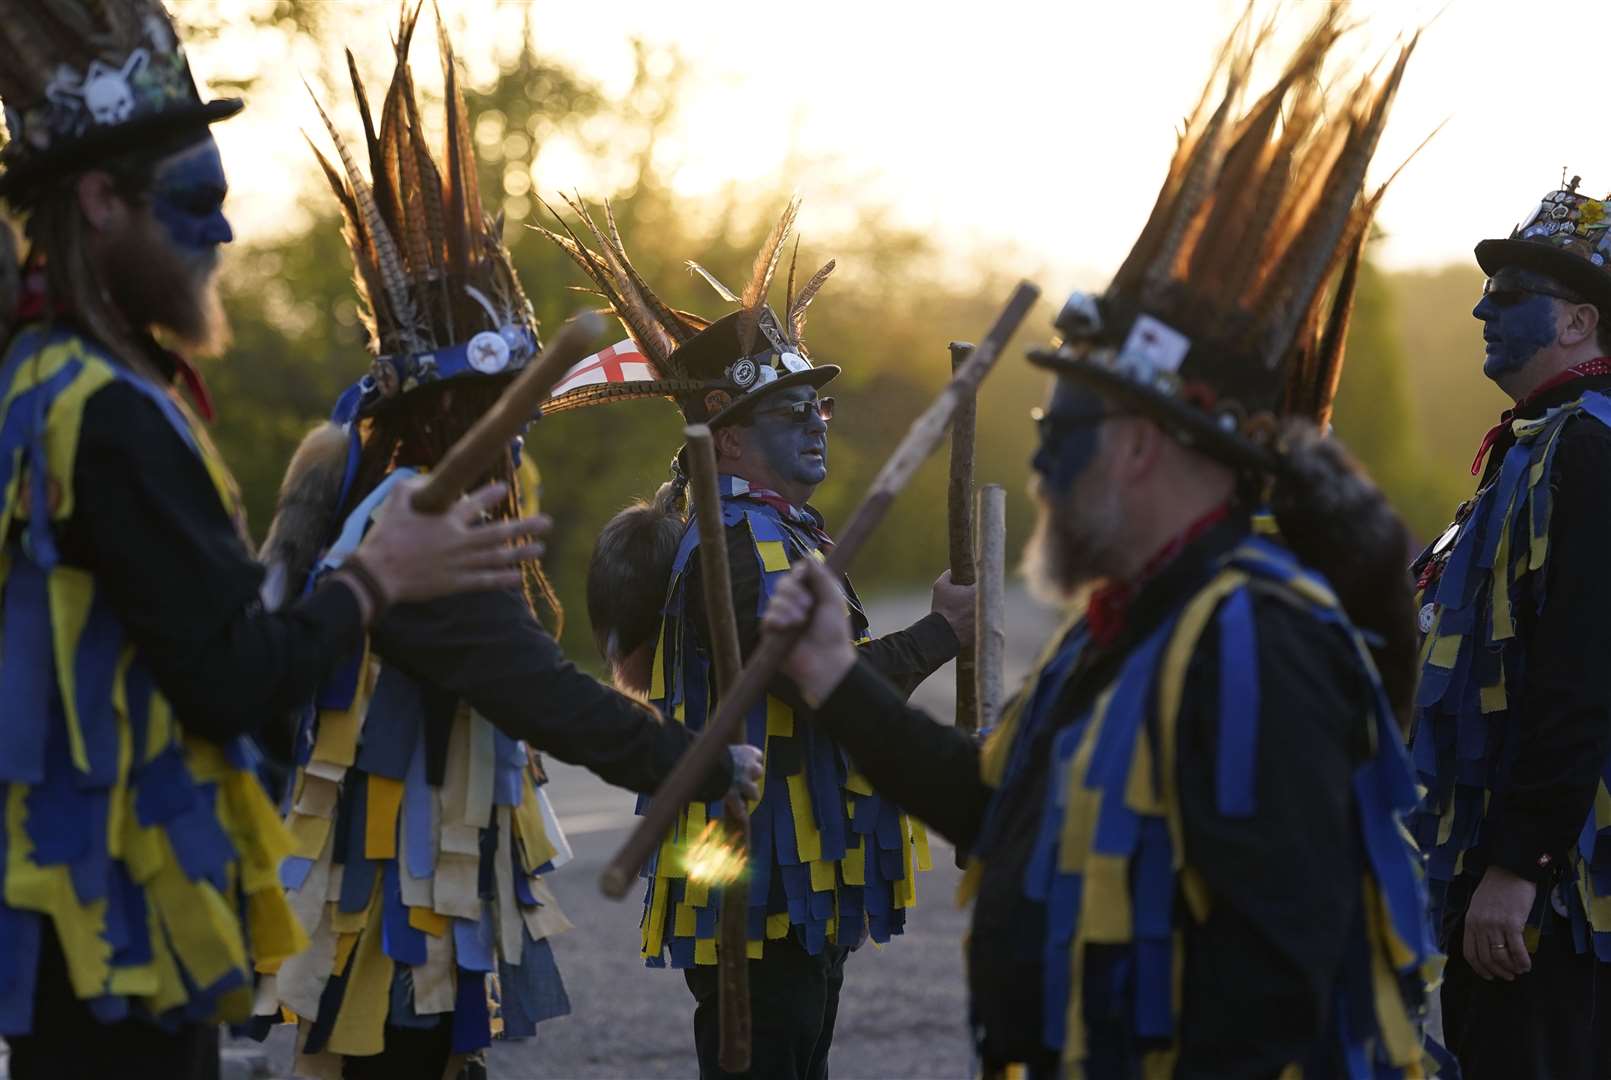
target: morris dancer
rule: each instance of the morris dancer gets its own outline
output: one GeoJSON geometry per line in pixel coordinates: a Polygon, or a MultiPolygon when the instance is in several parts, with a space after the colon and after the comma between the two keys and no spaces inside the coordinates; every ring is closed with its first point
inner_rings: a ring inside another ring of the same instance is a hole
{"type": "MultiPolygon", "coordinates": [[[[742,298],[696,267],[737,310],[713,322],[671,310],[654,296],[633,269],[611,226],[608,236],[580,212],[601,251],[589,251],[576,236],[553,236],[580,264],[614,308],[655,377],[577,388],[548,406],[546,411],[651,396],[672,396],[688,421],[713,428],[741,649],[755,645],[764,601],[794,561],[817,558],[832,542],[809,497],[828,475],[828,426],[834,402],[818,393],[841,369],[811,362],[802,339],[806,310],[834,266],[830,262],[796,290],[792,259],[783,319],[765,305],[769,287],[797,212],[792,203],[758,255],[742,298]]],[[[928,868],[927,835],[870,786],[842,751],[811,724],[797,695],[783,688],[748,719],[747,739],[764,745],[768,763],[760,803],[752,810],[748,906],[753,1077],[825,1077],[846,955],[869,937],[881,943],[900,933],[915,893],[915,870],[928,868]]],[[[714,706],[714,664],[698,569],[699,530],[686,512],[681,469],[651,503],[629,509],[608,524],[595,547],[587,591],[594,632],[619,681],[643,694],[669,718],[698,731],[714,706]]],[[[716,803],[694,803],[649,870],[642,949],[649,966],[680,968],[696,1001],[695,1040],[702,1078],[720,1078],[717,958],[718,890],[686,873],[687,855],[721,814],[716,803]]],[[[972,589],[951,585],[946,574],[934,586],[934,611],[905,631],[873,640],[859,600],[844,581],[853,626],[844,640],[858,642],[869,661],[907,693],[957,652],[959,637],[972,635],[972,589]]]]}
{"type": "MultiPolygon", "coordinates": [[[[248,550],[236,487],[194,412],[211,415],[205,392],[189,361],[155,341],[151,331],[192,354],[219,347],[227,333],[213,283],[219,247],[233,237],[222,209],[227,179],[208,125],[240,111],[239,100],[202,102],[166,11],[154,0],[22,2],[0,1],[0,87],[10,139],[0,157],[0,193],[26,224],[22,290],[0,313],[0,625],[0,849],[6,851],[0,917],[0,1031],[9,1043],[11,1077],[110,1076],[217,1077],[217,1024],[250,1015],[254,966],[274,965],[307,943],[279,889],[278,862],[292,847],[255,775],[254,734],[276,735],[286,713],[360,648],[366,628],[389,603],[512,584],[539,545],[514,542],[539,530],[533,521],[475,524],[504,495],[488,487],[447,516],[425,517],[393,498],[346,566],[280,613],[265,613],[257,597],[263,574],[248,550]]],[[[7,275],[16,266],[9,245],[0,245],[7,275]]]]}
{"type": "Polygon", "coordinates": [[[1150,220],[1105,295],[1075,294],[1057,320],[1063,343],[1030,356],[1056,375],[1033,461],[1041,516],[1027,555],[1034,577],[1057,599],[1094,586],[1085,612],[1051,643],[1027,688],[984,746],[917,713],[846,644],[840,587],[809,562],[774,595],[768,626],[809,629],[786,665],[821,728],[845,747],[876,787],[970,852],[963,893],[976,901],[968,949],[972,1028],[988,1071],[1021,1062],[1033,1078],[1423,1076],[1416,1020],[1424,1001],[1423,967],[1435,960],[1414,856],[1397,823],[1416,797],[1395,711],[1409,699],[1414,643],[1401,521],[1335,442],[1324,437],[1361,250],[1377,200],[1360,189],[1409,50],[1379,84],[1367,79],[1328,103],[1319,77],[1345,17],[1329,4],[1273,89],[1247,109],[1238,104],[1258,49],[1234,35],[1183,136],[1150,220]]]}
{"type": "MultiPolygon", "coordinates": [[[[570,1010],[547,937],[568,925],[539,876],[569,851],[543,795],[534,749],[589,768],[607,781],[646,794],[667,772],[692,735],[575,669],[534,615],[535,573],[524,590],[489,590],[389,609],[371,628],[365,656],[325,687],[303,730],[288,824],[297,846],[282,870],[291,903],[313,944],[281,967],[259,998],[271,1016],[282,1005],[300,1019],[299,1073],[438,1080],[450,1062],[488,1047],[495,1025],[507,1036],[531,1036],[537,1022],[570,1010]]],[[[398,27],[395,68],[377,131],[371,132],[366,94],[354,78],[372,169],[369,180],[331,127],[343,167],[322,164],[343,211],[374,358],[366,375],[340,399],[333,422],[309,435],[287,479],[266,556],[291,584],[340,572],[388,490],[435,464],[538,351],[536,320],[502,243],[501,223],[484,212],[476,184],[470,120],[445,30],[439,39],[446,80],[446,148],[439,158],[428,150],[407,60],[418,7],[398,27]]],[[[760,752],[741,746],[708,779],[704,794],[719,801],[733,788],[754,792],[760,752]]],[[[514,518],[520,513],[514,447],[492,474],[509,492],[492,516],[514,518]]]]}

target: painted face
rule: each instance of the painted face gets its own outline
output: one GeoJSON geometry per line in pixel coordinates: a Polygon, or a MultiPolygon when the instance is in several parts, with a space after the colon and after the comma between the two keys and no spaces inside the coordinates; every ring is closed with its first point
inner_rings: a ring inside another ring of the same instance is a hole
{"type": "Polygon", "coordinates": [[[1040,417],[1040,444],[1032,459],[1032,466],[1050,492],[1066,495],[1095,458],[1100,447],[1101,419],[1113,412],[1101,396],[1090,389],[1065,379],[1056,379],[1050,402],[1040,417]]]}
{"type": "Polygon", "coordinates": [[[1505,268],[1487,283],[1483,296],[1471,313],[1484,323],[1485,356],[1483,370],[1488,379],[1497,380],[1518,372],[1557,337],[1557,299],[1564,298],[1565,288],[1544,275],[1515,268],[1505,268]]]}
{"type": "Polygon", "coordinates": [[[159,167],[153,182],[151,200],[154,215],[180,248],[193,251],[208,251],[233,239],[233,232],[221,209],[228,186],[216,142],[209,138],[165,160],[159,167]]]}
{"type": "Polygon", "coordinates": [[[768,393],[750,414],[749,422],[752,444],[776,476],[789,483],[815,487],[827,477],[827,424],[815,409],[791,410],[791,406],[818,401],[815,389],[801,386],[768,393]]]}

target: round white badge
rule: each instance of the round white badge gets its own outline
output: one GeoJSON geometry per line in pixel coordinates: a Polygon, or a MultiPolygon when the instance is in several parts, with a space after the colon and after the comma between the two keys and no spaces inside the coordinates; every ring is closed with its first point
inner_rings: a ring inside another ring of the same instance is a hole
{"type": "Polygon", "coordinates": [[[786,351],[780,354],[781,363],[790,373],[795,373],[808,370],[810,365],[797,353],[786,351]]]}
{"type": "Polygon", "coordinates": [[[484,374],[495,374],[504,370],[508,365],[510,354],[509,344],[500,334],[489,331],[483,331],[471,338],[467,345],[467,361],[473,369],[484,374]]]}
{"type": "Polygon", "coordinates": [[[1423,634],[1429,633],[1434,623],[1436,612],[1436,603],[1428,602],[1419,610],[1418,621],[1419,630],[1423,634]]]}
{"type": "Polygon", "coordinates": [[[729,377],[733,383],[743,389],[748,389],[757,380],[758,370],[756,364],[751,360],[747,358],[738,361],[731,366],[729,373],[729,377]]]}

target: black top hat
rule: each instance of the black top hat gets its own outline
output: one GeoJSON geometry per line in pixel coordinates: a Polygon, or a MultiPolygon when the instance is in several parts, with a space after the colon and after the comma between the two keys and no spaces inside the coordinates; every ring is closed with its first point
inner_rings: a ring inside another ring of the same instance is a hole
{"type": "Polygon", "coordinates": [[[240,99],[201,100],[182,47],[164,8],[155,0],[120,0],[114,3],[88,3],[81,0],[0,0],[0,43],[7,60],[0,68],[0,98],[4,101],[9,140],[0,154],[0,195],[17,206],[26,205],[54,179],[133,150],[171,152],[199,139],[209,125],[241,111],[240,99]]]}
{"type": "Polygon", "coordinates": [[[807,308],[835,265],[830,260],[795,292],[795,263],[788,268],[785,318],[780,319],[765,301],[799,205],[792,200],[756,258],[750,279],[741,295],[733,292],[702,267],[689,263],[722,297],[740,308],[712,322],[669,307],[651,291],[626,256],[608,204],[605,208],[608,231],[601,230],[580,203],[566,200],[600,248],[590,250],[567,225],[565,234],[540,230],[563,248],[591,278],[651,366],[653,378],[593,384],[556,397],[544,405],[544,413],[653,396],[673,397],[689,422],[715,426],[740,420],[764,394],[795,386],[821,387],[840,373],[838,365],[812,366],[802,338],[807,308]]]}
{"type": "Polygon", "coordinates": [[[1475,248],[1476,259],[1484,272],[1491,276],[1508,266],[1528,269],[1548,276],[1577,291],[1611,317],[1611,272],[1606,265],[1611,256],[1611,220],[1606,199],[1595,199],[1576,191],[1580,178],[1574,176],[1567,186],[1546,195],[1528,217],[1516,226],[1508,239],[1484,239],[1475,248]]]}

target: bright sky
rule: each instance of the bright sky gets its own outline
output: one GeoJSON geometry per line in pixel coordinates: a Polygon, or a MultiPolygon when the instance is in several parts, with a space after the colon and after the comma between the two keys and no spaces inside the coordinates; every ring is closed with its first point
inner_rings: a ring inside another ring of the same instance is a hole
{"type": "MultiPolygon", "coordinates": [[[[786,180],[806,198],[802,229],[816,239],[849,221],[847,198],[882,206],[904,223],[933,228],[952,249],[1006,261],[1012,271],[1044,274],[1047,288],[1101,284],[1128,250],[1157,192],[1180,117],[1195,100],[1215,48],[1240,10],[1240,0],[972,0],[968,3],[838,0],[786,4],[705,0],[614,0],[606,5],[542,2],[530,6],[539,49],[618,94],[632,74],[632,37],[677,47],[691,64],[677,131],[661,147],[679,189],[694,197],[747,181],[772,186],[788,160],[813,163],[786,180]]],[[[1469,258],[1474,241],[1507,231],[1570,168],[1597,194],[1611,189],[1611,140],[1605,136],[1603,84],[1592,5],[1554,0],[1453,0],[1427,31],[1412,61],[1377,162],[1380,179],[1445,118],[1449,123],[1394,184],[1377,219],[1387,235],[1376,256],[1392,267],[1434,266],[1469,258]]],[[[264,234],[294,219],[295,189],[311,177],[310,158],[297,132],[318,123],[295,72],[318,69],[320,57],[271,39],[227,38],[193,57],[201,77],[258,74],[264,79],[244,117],[217,128],[233,183],[230,212],[243,235],[264,234]]],[[[525,4],[439,0],[473,79],[485,79],[519,34],[525,4]]],[[[328,0],[333,21],[380,88],[396,4],[388,0],[328,0]]],[[[1367,59],[1385,53],[1396,37],[1435,16],[1444,0],[1358,0],[1359,46],[1367,59]]],[[[538,191],[605,195],[607,167],[551,141],[533,168],[538,191]]],[[[434,72],[434,42],[428,29],[415,44],[416,71],[434,72]]],[[[1298,34],[1320,0],[1299,0],[1283,24],[1298,34]]],[[[334,112],[349,121],[354,111],[343,93],[334,112]]]]}

